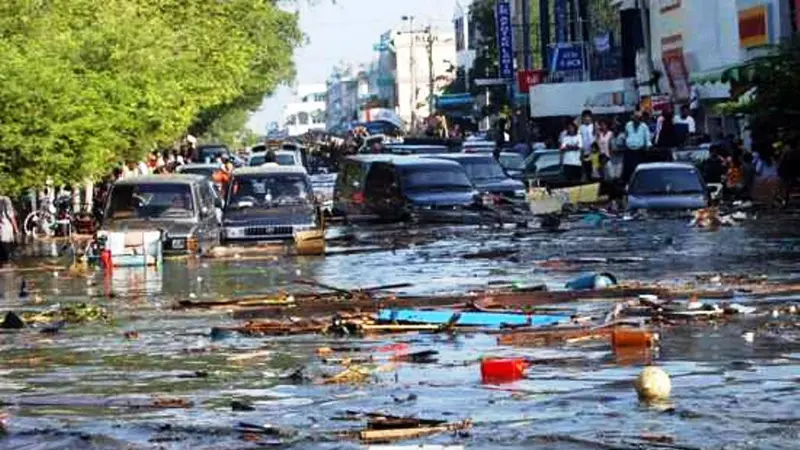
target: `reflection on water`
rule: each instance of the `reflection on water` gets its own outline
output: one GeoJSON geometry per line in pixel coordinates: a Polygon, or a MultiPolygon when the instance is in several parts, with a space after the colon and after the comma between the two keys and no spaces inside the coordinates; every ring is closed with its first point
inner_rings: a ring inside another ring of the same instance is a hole
{"type": "MultiPolygon", "coordinates": [[[[708,233],[691,229],[682,221],[615,221],[594,228],[573,220],[571,231],[556,235],[530,231],[459,228],[417,230],[391,227],[340,228],[332,250],[382,246],[384,251],[317,258],[169,260],[159,269],[116,268],[110,275],[71,276],[66,270],[0,272],[1,304],[4,310],[37,309],[67,302],[97,302],[114,312],[114,322],[69,326],[58,334],[43,334],[34,330],[0,333],[0,398],[10,404],[12,432],[0,440],[0,448],[153,448],[257,448],[234,429],[241,422],[278,425],[299,431],[292,437],[261,436],[262,443],[283,438],[297,448],[360,448],[354,443],[340,446],[333,432],[358,429],[364,422],[333,420],[345,411],[380,411],[453,421],[471,417],[476,426],[469,438],[443,434],[410,443],[461,444],[471,449],[521,448],[598,448],[591,442],[606,441],[620,448],[648,447],[642,435],[665,435],[690,448],[716,448],[736,444],[743,448],[792,448],[799,436],[796,411],[800,410],[800,393],[796,381],[800,349],[797,336],[757,331],[752,344],[740,338],[745,330],[762,330],[757,323],[661,331],[663,347],[653,354],[614,353],[606,343],[589,343],[562,348],[498,348],[495,335],[407,335],[391,338],[341,339],[313,336],[211,339],[209,329],[237,323],[222,311],[192,312],[173,310],[174,302],[188,298],[213,299],[302,288],[290,285],[293,279],[305,278],[348,288],[412,281],[408,293],[461,291],[517,282],[561,288],[565,281],[586,270],[612,271],[622,280],[691,280],[696,272],[767,273],[773,279],[796,277],[799,243],[789,218],[708,233]],[[315,357],[317,347],[357,347],[365,350],[341,356],[373,356],[380,365],[389,357],[376,348],[393,342],[407,343],[413,351],[439,351],[436,364],[399,364],[362,385],[332,386],[292,382],[282,376],[300,366],[311,380],[342,369],[315,357]],[[664,412],[640,406],[630,382],[650,359],[672,374],[674,410],[664,412]],[[528,357],[533,359],[578,358],[568,363],[533,365],[526,379],[502,386],[481,385],[478,360],[486,355],[528,357]],[[186,398],[194,403],[191,408],[159,409],[143,408],[154,396],[186,398]],[[496,249],[513,250],[498,258],[463,257],[496,249]],[[232,411],[231,400],[249,401],[255,411],[232,411]],[[29,293],[21,298],[18,291],[24,278],[29,293]],[[564,261],[548,264],[540,262],[557,257],[564,261]]],[[[604,310],[607,306],[595,302],[574,308],[604,310]]]]}

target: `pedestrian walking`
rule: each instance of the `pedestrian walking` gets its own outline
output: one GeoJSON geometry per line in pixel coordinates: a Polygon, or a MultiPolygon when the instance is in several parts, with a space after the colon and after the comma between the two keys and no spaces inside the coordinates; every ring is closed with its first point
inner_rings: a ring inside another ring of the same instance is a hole
{"type": "Polygon", "coordinates": [[[581,113],[581,122],[578,131],[581,137],[581,145],[584,176],[587,180],[592,178],[592,165],[589,161],[593,151],[593,145],[595,142],[595,128],[596,128],[591,110],[586,109],[581,113]]]}
{"type": "Polygon", "coordinates": [[[19,232],[16,214],[13,204],[10,198],[6,196],[0,196],[0,265],[5,265],[10,261],[14,246],[16,242],[19,232]]]}

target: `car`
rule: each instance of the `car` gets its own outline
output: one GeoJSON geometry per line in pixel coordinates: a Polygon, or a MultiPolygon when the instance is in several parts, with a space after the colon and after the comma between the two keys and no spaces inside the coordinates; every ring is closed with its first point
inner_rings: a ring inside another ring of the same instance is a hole
{"type": "Polygon", "coordinates": [[[220,223],[218,211],[222,207],[221,202],[214,192],[207,178],[200,175],[182,175],[154,175],[128,178],[117,181],[113,186],[108,196],[101,231],[147,231],[158,230],[162,232],[163,250],[165,254],[176,253],[205,253],[218,244],[220,237],[220,223]]]}
{"type": "Polygon", "coordinates": [[[692,163],[646,163],[640,165],[635,169],[627,188],[626,204],[628,210],[684,210],[701,209],[708,206],[708,194],[705,183],[700,172],[692,163]]]}
{"type": "Polygon", "coordinates": [[[237,242],[261,242],[280,241],[293,239],[295,232],[310,230],[318,227],[320,218],[309,176],[302,166],[266,166],[240,168],[233,171],[223,217],[223,239],[226,243],[237,242]]]}
{"type": "Polygon", "coordinates": [[[480,197],[463,167],[458,162],[432,158],[408,157],[395,157],[388,161],[376,161],[371,163],[364,184],[364,195],[365,209],[370,215],[382,221],[396,222],[411,219],[416,211],[450,211],[475,207],[479,202],[480,197]]]}
{"type": "MultiPolygon", "coordinates": [[[[282,150],[274,151],[276,158],[276,164],[283,166],[302,166],[300,155],[294,151],[282,150]]],[[[267,151],[250,154],[247,165],[251,167],[260,166],[265,164],[267,151]]]]}
{"type": "Polygon", "coordinates": [[[197,161],[208,163],[212,163],[216,158],[221,157],[228,157],[231,153],[227,146],[223,144],[206,144],[198,146],[197,151],[197,161]]]}
{"type": "Polygon", "coordinates": [[[493,153],[497,146],[495,142],[490,141],[486,140],[472,139],[468,139],[463,142],[461,151],[464,153],[484,153],[493,154],[493,153]]]}
{"type": "Polygon", "coordinates": [[[340,162],[338,175],[334,186],[332,212],[333,216],[338,216],[350,220],[358,220],[369,215],[366,207],[364,191],[367,175],[372,164],[376,162],[389,161],[396,157],[390,154],[379,154],[375,155],[360,155],[348,156],[340,162]]]}
{"type": "Polygon", "coordinates": [[[517,178],[522,174],[525,161],[525,156],[518,153],[508,152],[504,152],[499,155],[498,162],[507,174],[511,177],[517,178]]]}
{"type": "Polygon", "coordinates": [[[446,146],[442,145],[418,145],[396,144],[390,144],[385,146],[389,153],[400,155],[416,155],[439,154],[449,153],[450,149],[446,146]]]}
{"type": "Polygon", "coordinates": [[[188,164],[181,165],[176,168],[176,172],[180,174],[192,174],[204,176],[211,179],[215,173],[221,169],[221,165],[214,163],[192,163],[188,164]]]}
{"type": "Polygon", "coordinates": [[[572,150],[564,151],[557,149],[538,149],[529,155],[524,162],[521,171],[512,173],[512,177],[524,181],[553,188],[573,186],[581,183],[583,177],[580,150],[572,150]]]}
{"type": "MultiPolygon", "coordinates": [[[[464,153],[437,155],[424,157],[454,161],[460,164],[465,170],[469,178],[477,190],[481,193],[511,199],[524,200],[526,193],[525,184],[518,180],[511,179],[491,154],[479,153],[474,154],[464,153]]],[[[495,203],[503,203],[501,199],[495,203]]]]}

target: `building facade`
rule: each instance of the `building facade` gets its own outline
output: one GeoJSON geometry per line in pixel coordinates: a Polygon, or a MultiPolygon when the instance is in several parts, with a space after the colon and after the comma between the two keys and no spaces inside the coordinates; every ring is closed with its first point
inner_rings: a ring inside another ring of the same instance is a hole
{"type": "Polygon", "coordinates": [[[287,131],[290,136],[297,136],[302,135],[312,130],[324,130],[326,126],[326,112],[327,104],[326,99],[327,93],[325,84],[301,84],[295,90],[292,101],[284,107],[282,121],[287,131]]]}
{"type": "Polygon", "coordinates": [[[438,30],[428,27],[418,29],[410,28],[394,30],[392,39],[395,57],[394,87],[396,102],[396,112],[405,123],[415,125],[434,111],[433,105],[435,98],[455,78],[456,60],[456,45],[454,32],[438,30]]]}

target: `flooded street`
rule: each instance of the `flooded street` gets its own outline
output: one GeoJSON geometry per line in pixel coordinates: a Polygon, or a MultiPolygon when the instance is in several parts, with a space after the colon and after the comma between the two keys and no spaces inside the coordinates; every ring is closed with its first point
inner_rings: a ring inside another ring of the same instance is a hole
{"type": "MultiPolygon", "coordinates": [[[[671,404],[659,408],[640,405],[631,383],[644,364],[615,356],[606,341],[543,347],[498,346],[497,335],[484,333],[406,334],[368,338],[337,338],[322,336],[254,337],[212,332],[212,328],[243,324],[224,311],[176,310],[178,300],[214,300],[286,291],[296,293],[314,288],[292,284],[298,277],[346,289],[404,283],[412,286],[395,291],[398,295],[465,294],[470,291],[541,285],[555,291],[584,271],[608,271],[626,282],[681,284],[696,281],[699,274],[767,275],[769,282],[793,283],[800,277],[800,235],[796,228],[800,215],[786,213],[711,232],[688,227],[686,219],[605,219],[597,223],[575,216],[560,233],[512,229],[493,230],[470,227],[402,228],[385,226],[331,229],[327,257],[230,258],[223,260],[168,260],[161,269],[118,269],[106,280],[101,273],[70,275],[66,270],[8,271],[0,273],[1,311],[45,309],[57,304],[92,303],[106,307],[113,317],[110,321],[68,325],[56,333],[42,333],[39,329],[3,330],[0,334],[0,399],[10,416],[8,433],[0,436],[0,449],[118,448],[122,449],[365,448],[342,432],[363,430],[366,413],[377,412],[453,422],[472,420],[469,432],[443,433],[400,443],[458,444],[470,449],[523,448],[595,449],[600,448],[700,448],[761,449],[796,448],[800,433],[800,330],[784,317],[757,317],[725,325],[691,325],[664,330],[655,360],[672,378],[671,404]],[[319,347],[348,347],[343,356],[372,357],[369,382],[326,386],[316,381],[342,369],[316,355],[319,347]],[[534,361],[523,380],[504,385],[482,385],[479,360],[485,356],[520,356],[534,361]],[[438,351],[432,363],[393,362],[386,346],[404,342],[413,351],[438,351]],[[24,278],[29,295],[18,296],[24,278]],[[754,331],[752,343],[741,336],[754,331]],[[303,376],[287,377],[301,367],[303,376]]],[[[554,305],[572,311],[604,313],[613,301],[593,300],[554,305]]],[[[738,303],[786,302],[797,299],[736,293],[738,303]]]]}

